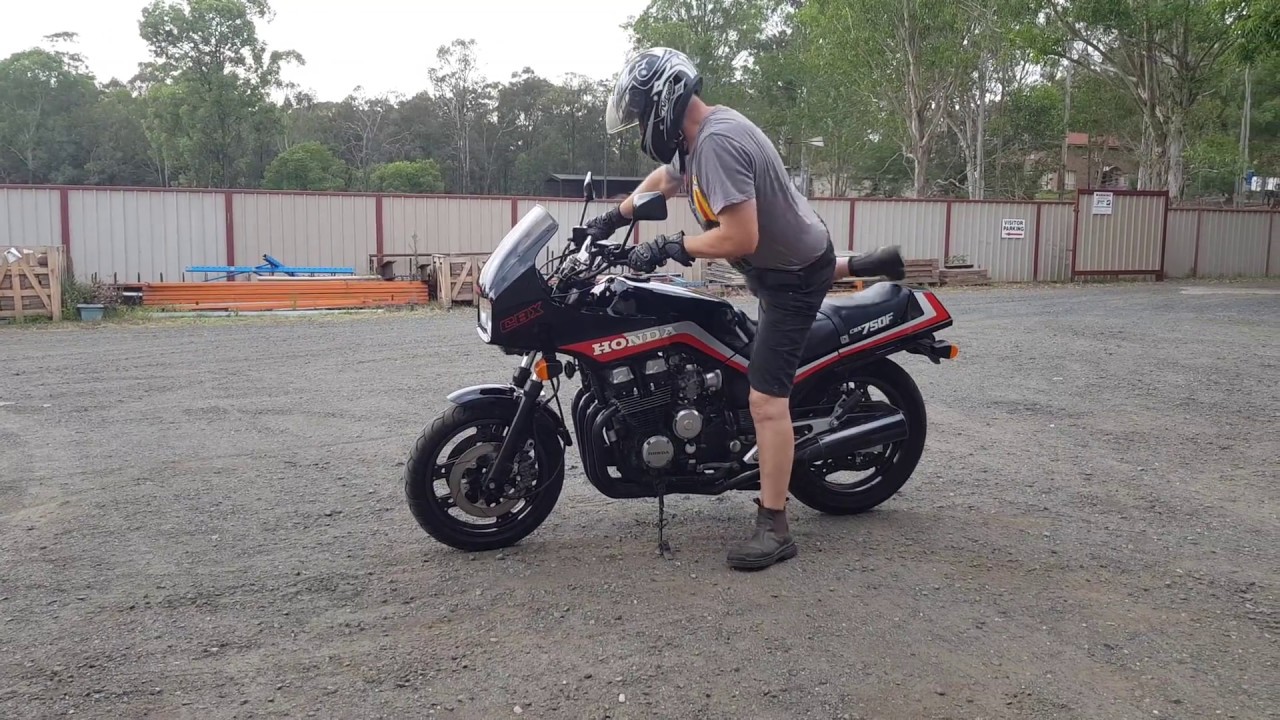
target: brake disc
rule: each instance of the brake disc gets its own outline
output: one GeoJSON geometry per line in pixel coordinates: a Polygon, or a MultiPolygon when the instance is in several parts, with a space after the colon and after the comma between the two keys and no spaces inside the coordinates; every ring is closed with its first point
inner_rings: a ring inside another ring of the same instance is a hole
{"type": "Polygon", "coordinates": [[[519,502],[518,498],[505,500],[495,505],[481,505],[471,502],[467,497],[468,471],[477,471],[479,459],[487,456],[491,459],[496,458],[499,447],[497,443],[480,443],[468,449],[455,460],[448,481],[450,492],[457,506],[466,513],[475,517],[486,518],[498,517],[508,512],[519,502]]]}

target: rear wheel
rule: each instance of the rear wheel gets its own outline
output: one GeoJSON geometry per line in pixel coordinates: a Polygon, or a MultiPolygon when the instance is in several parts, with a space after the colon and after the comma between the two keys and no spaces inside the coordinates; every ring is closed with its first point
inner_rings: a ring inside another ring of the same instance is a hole
{"type": "Polygon", "coordinates": [[[852,394],[858,399],[850,410],[856,413],[859,404],[890,404],[904,414],[909,432],[907,439],[860,451],[850,456],[794,466],[790,490],[797,500],[818,511],[830,514],[853,514],[867,511],[892,497],[909,479],[923,453],[927,429],[925,403],[916,383],[901,366],[888,359],[881,359],[865,365],[832,370],[829,383],[812,389],[797,401],[799,407],[832,407],[844,396],[852,394]]]}
{"type": "Polygon", "coordinates": [[[466,551],[486,551],[514,545],[538,528],[555,506],[563,485],[564,469],[563,449],[553,433],[533,432],[531,438],[515,454],[508,477],[485,482],[489,466],[493,463],[515,414],[516,404],[487,402],[452,406],[423,431],[410,454],[404,473],[406,497],[413,516],[427,533],[444,544],[466,551]]]}

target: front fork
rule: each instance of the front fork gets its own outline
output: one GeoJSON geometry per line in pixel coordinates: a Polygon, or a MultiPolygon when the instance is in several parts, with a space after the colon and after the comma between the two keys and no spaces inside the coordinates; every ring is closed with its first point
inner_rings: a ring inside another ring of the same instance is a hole
{"type": "Polygon", "coordinates": [[[499,478],[505,478],[509,476],[512,460],[518,450],[523,447],[532,430],[532,422],[544,385],[542,380],[532,372],[539,353],[532,352],[525,354],[521,363],[513,373],[512,384],[520,393],[516,414],[485,480],[486,483],[499,478]]]}

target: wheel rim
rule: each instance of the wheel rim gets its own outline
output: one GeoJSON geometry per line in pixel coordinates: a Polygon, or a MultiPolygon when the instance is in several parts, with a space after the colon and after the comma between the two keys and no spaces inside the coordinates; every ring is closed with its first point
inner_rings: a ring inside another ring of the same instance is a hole
{"type": "MultiPolygon", "coordinates": [[[[852,456],[820,461],[808,464],[807,469],[828,491],[850,495],[870,491],[882,482],[886,473],[895,463],[903,448],[903,441],[896,441],[856,453],[852,456]],[[832,481],[837,477],[844,482],[832,481]],[[852,472],[853,478],[847,477],[852,472]]],[[[823,389],[816,405],[832,408],[845,391],[863,393],[862,402],[880,402],[889,404],[900,412],[905,412],[901,396],[887,383],[876,377],[853,375],[843,379],[837,384],[823,389]],[[871,393],[872,389],[878,390],[883,399],[878,399],[871,393]]],[[[849,411],[856,411],[859,405],[854,405],[849,411]]]]}
{"type": "Polygon", "coordinates": [[[487,535],[500,532],[523,519],[533,508],[532,499],[543,485],[542,463],[532,439],[516,452],[509,477],[503,479],[503,487],[483,487],[481,481],[496,457],[508,426],[504,420],[482,420],[459,427],[445,439],[431,460],[432,473],[428,485],[431,498],[445,520],[462,532],[487,535]],[[508,492],[520,489],[526,485],[531,485],[532,494],[525,497],[510,497],[508,492]]]}

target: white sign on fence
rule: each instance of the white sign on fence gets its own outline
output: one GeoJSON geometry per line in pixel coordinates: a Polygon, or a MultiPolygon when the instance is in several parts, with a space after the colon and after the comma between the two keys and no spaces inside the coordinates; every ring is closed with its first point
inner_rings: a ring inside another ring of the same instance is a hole
{"type": "Polygon", "coordinates": [[[1007,218],[1002,220],[1001,235],[1001,239],[1025,239],[1026,235],[1026,220],[1021,218],[1007,218]]]}
{"type": "Polygon", "coordinates": [[[1114,196],[1112,192],[1096,192],[1093,194],[1092,215],[1111,215],[1114,202],[1114,196]]]}

